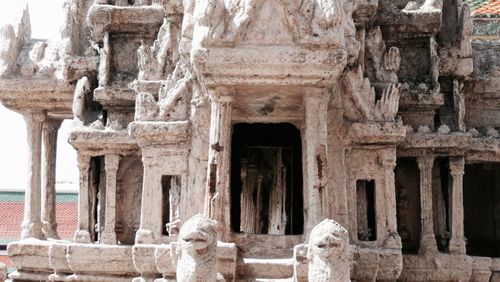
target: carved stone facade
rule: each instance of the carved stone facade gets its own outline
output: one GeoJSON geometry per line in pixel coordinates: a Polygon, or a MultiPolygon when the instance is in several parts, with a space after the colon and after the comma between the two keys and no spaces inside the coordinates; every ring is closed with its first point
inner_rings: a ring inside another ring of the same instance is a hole
{"type": "Polygon", "coordinates": [[[21,239],[7,248],[16,269],[9,277],[16,281],[267,281],[275,279],[305,281],[488,281],[500,278],[500,195],[497,191],[500,183],[500,95],[498,43],[471,42],[473,27],[470,8],[461,1],[353,0],[66,0],[62,43],[32,40],[27,12],[19,23],[0,29],[0,101],[7,107],[23,114],[27,125],[29,149],[29,179],[21,239]],[[74,119],[69,141],[78,152],[79,186],[78,225],[73,242],[59,240],[54,205],[55,162],[57,129],[63,119],[74,119]]]}

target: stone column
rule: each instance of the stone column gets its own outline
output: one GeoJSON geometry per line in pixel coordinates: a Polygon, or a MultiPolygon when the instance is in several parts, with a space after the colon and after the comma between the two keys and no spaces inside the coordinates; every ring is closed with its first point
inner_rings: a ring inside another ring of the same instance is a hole
{"type": "Polygon", "coordinates": [[[397,231],[396,199],[395,178],[394,172],[396,165],[396,161],[395,157],[389,157],[384,160],[385,177],[386,197],[385,208],[386,206],[387,228],[387,238],[385,242],[385,247],[390,248],[398,249],[402,247],[401,239],[397,231]]]}
{"type": "Polygon", "coordinates": [[[41,156],[42,134],[42,128],[46,115],[38,112],[24,115],[24,117],[27,127],[28,155],[28,166],[29,170],[28,177],[28,186],[25,195],[24,217],[22,225],[21,239],[32,238],[43,239],[44,237],[42,229],[41,214],[41,156]]]}
{"type": "Polygon", "coordinates": [[[57,146],[57,141],[58,131],[62,122],[61,120],[46,120],[43,125],[44,170],[42,195],[42,208],[41,206],[42,215],[43,231],[45,238],[60,239],[57,233],[56,210],[56,193],[55,189],[56,183],[56,168],[57,146]]]}
{"type": "Polygon", "coordinates": [[[90,196],[89,192],[90,178],[90,169],[91,159],[90,155],[79,152],[78,155],[79,181],[79,190],[78,213],[78,230],[76,231],[74,241],[78,243],[91,243],[90,231],[93,226],[90,226],[90,217],[91,213],[90,208],[90,196]]]}
{"type": "Polygon", "coordinates": [[[115,227],[116,225],[116,187],[117,173],[119,166],[120,156],[116,154],[109,154],[105,156],[105,162],[106,184],[105,211],[105,217],[104,228],[103,232],[101,236],[101,243],[108,244],[116,244],[117,242],[115,227]]]}
{"type": "MultiPolygon", "coordinates": [[[[142,194],[140,228],[136,233],[135,242],[137,244],[150,244],[154,243],[161,238],[163,228],[162,223],[162,198],[161,173],[156,169],[158,165],[151,156],[148,156],[148,151],[143,149],[143,158],[144,170],[142,194]]],[[[155,154],[154,150],[151,154],[155,154]]]]}
{"type": "Polygon", "coordinates": [[[417,159],[418,166],[420,171],[420,192],[421,214],[421,231],[420,248],[419,253],[422,254],[437,252],[437,247],[435,238],[433,225],[432,194],[432,170],[434,161],[434,157],[430,156],[422,156],[417,159]]]}
{"type": "Polygon", "coordinates": [[[465,164],[464,157],[452,157],[450,160],[450,172],[453,180],[452,185],[452,190],[451,194],[452,198],[451,205],[451,228],[452,236],[449,245],[449,252],[456,254],[466,254],[466,246],[464,236],[464,221],[463,198],[463,186],[464,164],[465,164]]]}
{"type": "Polygon", "coordinates": [[[327,132],[327,121],[328,97],[327,93],[319,92],[307,93],[304,98],[305,112],[305,123],[306,165],[307,180],[305,197],[306,206],[308,210],[306,222],[306,229],[309,233],[313,227],[320,223],[324,219],[328,217],[330,211],[328,198],[327,175],[327,141],[328,137],[327,132]]]}
{"type": "Polygon", "coordinates": [[[205,215],[212,219],[217,220],[228,232],[230,224],[230,216],[229,212],[230,202],[230,185],[229,180],[230,162],[231,140],[231,134],[232,130],[231,126],[232,114],[232,98],[228,96],[220,96],[216,97],[212,97],[211,108],[210,143],[205,204],[205,215]]]}

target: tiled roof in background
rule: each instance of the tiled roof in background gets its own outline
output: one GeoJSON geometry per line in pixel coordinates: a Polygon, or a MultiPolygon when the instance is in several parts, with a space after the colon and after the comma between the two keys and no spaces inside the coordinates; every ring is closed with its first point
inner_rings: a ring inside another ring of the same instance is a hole
{"type": "Polygon", "coordinates": [[[464,0],[464,3],[466,3],[470,6],[473,18],[474,17],[493,17],[497,18],[500,17],[500,0],[464,0]]]}
{"type": "MultiPolygon", "coordinates": [[[[0,191],[0,262],[5,263],[9,268],[9,272],[13,270],[11,262],[5,253],[5,245],[19,239],[21,231],[21,224],[23,219],[24,205],[24,192],[6,192],[0,191]]],[[[78,211],[77,212],[78,200],[78,195],[73,193],[57,193],[56,198],[56,218],[58,225],[58,233],[61,239],[71,240],[77,227],[78,211]]]]}

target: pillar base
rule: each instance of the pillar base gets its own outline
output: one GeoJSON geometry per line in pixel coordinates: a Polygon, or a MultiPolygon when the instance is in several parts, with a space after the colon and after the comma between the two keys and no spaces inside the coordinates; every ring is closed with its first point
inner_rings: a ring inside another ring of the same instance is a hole
{"type": "Polygon", "coordinates": [[[117,244],[117,240],[116,233],[104,233],[101,235],[101,239],[100,242],[104,244],[113,244],[111,245],[117,244]]]}
{"type": "Polygon", "coordinates": [[[136,233],[135,242],[135,244],[151,244],[155,243],[155,240],[154,235],[152,231],[147,229],[144,229],[140,228],[136,233]]]}
{"type": "Polygon", "coordinates": [[[432,235],[423,236],[420,242],[420,246],[419,253],[420,255],[433,254],[437,253],[437,245],[435,239],[436,238],[432,235]]]}
{"type": "Polygon", "coordinates": [[[74,241],[77,243],[91,243],[90,233],[86,230],[77,230],[75,234],[74,241]]]}
{"type": "Polygon", "coordinates": [[[44,235],[43,230],[42,231],[43,226],[41,222],[30,222],[32,223],[27,223],[22,225],[21,239],[33,238],[40,239],[45,239],[44,235]]]}
{"type": "Polygon", "coordinates": [[[392,232],[394,233],[389,233],[387,236],[387,238],[384,244],[384,247],[392,249],[401,249],[402,247],[402,243],[401,238],[398,233],[392,232]]]}
{"type": "Polygon", "coordinates": [[[450,253],[455,254],[465,254],[466,252],[466,248],[464,240],[456,239],[452,238],[450,241],[449,245],[449,249],[450,253]]]}
{"type": "Polygon", "coordinates": [[[60,238],[57,232],[57,224],[55,223],[44,222],[42,227],[43,233],[46,239],[52,239],[59,240],[60,238]]]}

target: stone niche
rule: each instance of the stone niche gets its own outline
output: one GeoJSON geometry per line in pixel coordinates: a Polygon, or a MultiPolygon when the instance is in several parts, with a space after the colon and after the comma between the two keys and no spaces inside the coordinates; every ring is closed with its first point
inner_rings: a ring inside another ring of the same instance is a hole
{"type": "Polygon", "coordinates": [[[500,206],[500,196],[498,189],[500,186],[500,163],[471,163],[465,165],[464,184],[464,230],[467,241],[467,254],[473,256],[479,256],[496,257],[500,256],[500,234],[499,227],[500,214],[499,210],[500,206]]]}
{"type": "Polygon", "coordinates": [[[129,157],[121,160],[121,161],[117,175],[117,194],[116,228],[117,240],[120,244],[133,245],[135,238],[135,234],[139,227],[140,223],[141,207],[143,172],[144,171],[141,159],[138,157],[129,157]]]}

